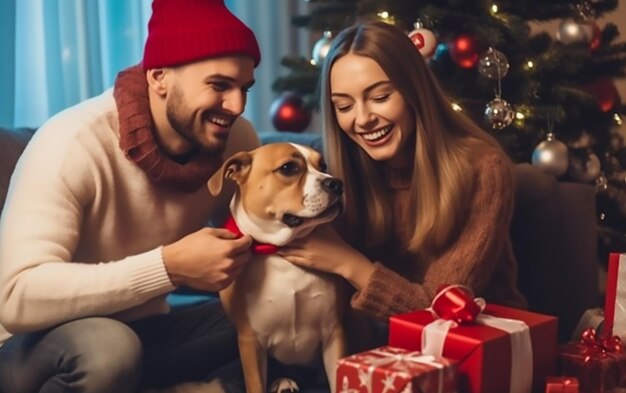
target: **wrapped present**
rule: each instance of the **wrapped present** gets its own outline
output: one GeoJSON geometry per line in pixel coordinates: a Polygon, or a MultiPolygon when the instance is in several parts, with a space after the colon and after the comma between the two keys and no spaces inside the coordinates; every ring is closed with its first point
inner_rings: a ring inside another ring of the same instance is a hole
{"type": "Polygon", "coordinates": [[[581,393],[596,393],[607,392],[620,387],[626,387],[626,355],[620,337],[606,334],[597,337],[594,329],[590,328],[582,333],[580,340],[562,345],[559,349],[559,361],[562,374],[578,376],[581,393]]]}
{"type": "Polygon", "coordinates": [[[546,388],[545,393],[579,393],[579,383],[577,377],[560,376],[562,377],[548,377],[546,381],[546,388]]]}
{"type": "Polygon", "coordinates": [[[384,346],[375,349],[349,356],[340,360],[337,365],[337,385],[336,392],[343,393],[392,393],[396,392],[409,393],[451,393],[457,391],[457,378],[456,362],[443,358],[436,359],[435,357],[388,346],[384,346]]]}
{"type": "Polygon", "coordinates": [[[588,309],[584,312],[576,326],[572,335],[571,341],[578,341],[584,331],[589,328],[592,328],[599,332],[604,328],[604,310],[601,308],[594,308],[592,309],[588,309]]]}
{"type": "Polygon", "coordinates": [[[557,318],[536,313],[484,303],[483,299],[474,299],[472,292],[466,287],[456,285],[447,287],[438,293],[429,309],[397,315],[390,318],[389,345],[422,352],[436,356],[440,353],[444,356],[459,361],[459,391],[475,393],[493,393],[513,392],[517,393],[540,392],[544,390],[546,377],[555,374],[557,343],[557,318]]]}
{"type": "Polygon", "coordinates": [[[604,325],[603,329],[609,334],[619,336],[622,340],[626,340],[626,254],[611,253],[609,257],[606,286],[604,314],[604,325]]]}

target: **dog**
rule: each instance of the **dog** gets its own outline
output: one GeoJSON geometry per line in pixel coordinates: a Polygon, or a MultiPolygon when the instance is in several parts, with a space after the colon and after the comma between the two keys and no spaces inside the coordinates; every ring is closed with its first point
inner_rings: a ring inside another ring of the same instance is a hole
{"type": "MultiPolygon", "coordinates": [[[[219,292],[224,307],[238,334],[238,343],[247,393],[264,393],[267,385],[267,360],[269,355],[286,365],[309,365],[321,354],[331,391],[335,391],[335,370],[337,361],[346,354],[346,340],[342,326],[343,302],[338,278],[334,275],[309,271],[294,265],[275,253],[275,247],[287,245],[291,241],[308,235],[319,225],[332,221],[341,213],[343,205],[343,182],[327,174],[320,154],[311,148],[291,143],[271,143],[248,152],[240,152],[227,159],[219,170],[207,181],[210,194],[217,196],[222,190],[224,181],[233,181],[237,186],[229,207],[233,220],[240,231],[252,237],[258,250],[231,286],[219,292]]],[[[299,390],[295,381],[285,379],[273,384],[272,391],[299,390]]]]}

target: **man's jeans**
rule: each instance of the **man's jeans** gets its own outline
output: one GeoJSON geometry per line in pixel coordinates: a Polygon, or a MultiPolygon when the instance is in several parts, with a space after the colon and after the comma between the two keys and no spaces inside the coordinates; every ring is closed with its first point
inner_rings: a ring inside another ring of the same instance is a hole
{"type": "Polygon", "coordinates": [[[42,332],[16,335],[9,339],[0,349],[0,393],[135,393],[139,386],[164,386],[183,381],[206,380],[224,365],[234,364],[238,368],[238,355],[236,333],[228,321],[218,300],[196,306],[173,310],[170,314],[153,317],[138,322],[127,324],[109,318],[95,317],[72,321],[42,332]]]}

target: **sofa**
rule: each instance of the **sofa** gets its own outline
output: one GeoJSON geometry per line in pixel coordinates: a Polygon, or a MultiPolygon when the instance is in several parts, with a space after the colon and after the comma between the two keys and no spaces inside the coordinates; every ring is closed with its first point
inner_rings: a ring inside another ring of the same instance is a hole
{"type": "MultiPolygon", "coordinates": [[[[515,168],[516,184],[516,203],[510,232],[519,271],[519,287],[528,299],[530,310],[559,317],[559,341],[564,342],[570,339],[578,321],[586,309],[601,306],[601,298],[598,292],[598,269],[595,194],[595,188],[589,184],[561,182],[529,164],[517,164],[515,168]]],[[[11,174],[19,156],[35,130],[26,128],[0,128],[0,211],[4,203],[11,174]]],[[[290,141],[308,145],[321,151],[321,140],[318,134],[311,133],[259,132],[262,143],[290,141]]],[[[172,302],[202,301],[205,295],[181,289],[172,302]]]]}

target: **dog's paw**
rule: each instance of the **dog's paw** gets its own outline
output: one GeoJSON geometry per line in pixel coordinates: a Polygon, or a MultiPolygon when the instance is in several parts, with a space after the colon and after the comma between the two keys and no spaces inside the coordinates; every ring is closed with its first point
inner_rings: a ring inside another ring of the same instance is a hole
{"type": "Polygon", "coordinates": [[[294,393],[299,392],[299,388],[296,382],[290,379],[286,378],[281,378],[274,380],[270,387],[270,393],[294,393]]]}

